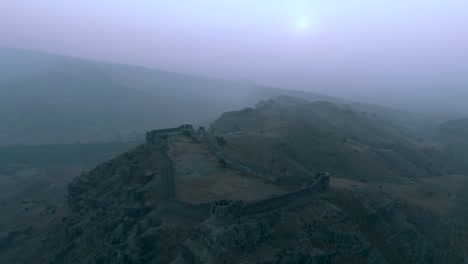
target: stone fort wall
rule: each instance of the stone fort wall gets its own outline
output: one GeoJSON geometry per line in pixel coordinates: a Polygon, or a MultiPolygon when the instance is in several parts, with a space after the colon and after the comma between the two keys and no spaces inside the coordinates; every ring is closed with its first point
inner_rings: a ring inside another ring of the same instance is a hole
{"type": "Polygon", "coordinates": [[[244,205],[238,212],[234,212],[234,217],[239,217],[249,215],[253,215],[267,212],[287,205],[302,197],[313,195],[320,193],[329,189],[329,177],[323,176],[318,179],[316,184],[312,186],[293,192],[283,195],[244,205]]]}
{"type": "Polygon", "coordinates": [[[185,124],[176,128],[162,129],[150,131],[146,133],[146,142],[151,143],[155,143],[155,141],[165,135],[170,136],[182,134],[184,131],[188,131],[193,132],[193,126],[189,124],[185,124]]]}
{"type": "MultiPolygon", "coordinates": [[[[161,184],[161,192],[166,204],[166,210],[167,210],[183,217],[189,217],[197,220],[202,221],[212,216],[217,224],[226,224],[239,217],[264,213],[285,206],[299,198],[317,194],[325,191],[329,189],[329,173],[318,173],[303,189],[280,196],[271,198],[256,202],[250,203],[245,203],[241,201],[216,201],[211,203],[193,204],[183,202],[174,198],[174,177],[172,160],[165,154],[164,158],[166,165],[163,169],[161,184]]],[[[277,174],[272,176],[264,171],[258,170],[232,161],[225,156],[219,146],[206,136],[202,136],[203,141],[220,159],[224,159],[227,165],[235,169],[243,171],[262,178],[278,180],[277,174]]],[[[167,143],[160,139],[158,132],[152,132],[152,134],[158,136],[147,141],[148,143],[161,145],[162,152],[166,153],[168,149],[167,143]]],[[[181,132],[187,128],[185,127],[180,130],[181,132]]]]}
{"type": "Polygon", "coordinates": [[[240,217],[254,215],[268,212],[278,208],[286,206],[302,197],[313,196],[326,191],[329,189],[329,175],[324,173],[317,175],[316,183],[311,186],[283,195],[250,203],[244,203],[241,201],[229,201],[213,202],[212,205],[211,213],[218,224],[228,224],[236,219],[240,217]]]}
{"type": "Polygon", "coordinates": [[[227,154],[220,145],[216,143],[214,139],[204,133],[200,138],[200,141],[204,142],[212,152],[214,154],[220,159],[224,160],[225,165],[237,170],[239,170],[252,175],[269,180],[278,184],[285,186],[307,186],[314,183],[315,181],[314,177],[307,177],[297,176],[299,177],[287,176],[276,171],[251,167],[251,166],[241,161],[234,159],[227,154]]]}

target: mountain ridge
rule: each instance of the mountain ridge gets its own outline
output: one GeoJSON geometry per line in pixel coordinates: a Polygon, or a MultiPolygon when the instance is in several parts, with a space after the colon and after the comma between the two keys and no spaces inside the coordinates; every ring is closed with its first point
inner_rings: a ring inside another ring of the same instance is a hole
{"type": "Polygon", "coordinates": [[[272,96],[287,95],[299,97],[312,101],[323,100],[341,104],[349,104],[354,110],[377,114],[389,120],[418,136],[431,137],[441,119],[432,120],[417,115],[413,116],[403,111],[376,105],[356,102],[311,92],[297,91],[189,75],[134,66],[95,61],[58,55],[12,49],[0,49],[0,121],[0,145],[93,142],[102,142],[116,140],[134,140],[146,131],[156,128],[170,127],[183,123],[206,124],[216,119],[221,113],[255,105],[260,100],[269,100],[272,96]]]}

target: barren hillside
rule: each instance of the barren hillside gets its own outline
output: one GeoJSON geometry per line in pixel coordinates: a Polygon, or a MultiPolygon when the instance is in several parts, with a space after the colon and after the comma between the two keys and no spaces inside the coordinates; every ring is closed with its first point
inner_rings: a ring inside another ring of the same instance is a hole
{"type": "Polygon", "coordinates": [[[253,162],[258,166],[277,169],[289,176],[304,174],[310,171],[328,171],[341,177],[365,181],[380,181],[404,183],[418,178],[436,176],[464,171],[463,161],[455,158],[445,146],[409,136],[389,121],[371,113],[354,111],[351,107],[324,102],[311,103],[295,98],[282,96],[257,104],[256,108],[226,113],[209,127],[215,137],[223,137],[226,141],[224,149],[235,158],[247,162],[253,162]]]}

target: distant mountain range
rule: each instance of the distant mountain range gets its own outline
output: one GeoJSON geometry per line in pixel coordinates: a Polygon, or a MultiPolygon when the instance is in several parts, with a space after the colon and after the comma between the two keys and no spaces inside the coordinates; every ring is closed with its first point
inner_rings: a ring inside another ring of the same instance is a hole
{"type": "Polygon", "coordinates": [[[38,52],[3,48],[0,53],[0,145],[93,142],[99,142],[115,140],[132,140],[140,137],[148,130],[173,126],[183,123],[206,124],[216,119],[221,113],[252,106],[260,100],[265,100],[278,95],[289,95],[312,101],[325,101],[350,105],[354,110],[374,113],[387,118],[413,132],[431,131],[440,120],[430,120],[411,115],[406,112],[376,105],[353,102],[338,98],[314,93],[259,86],[238,82],[220,80],[131,66],[82,59],[38,52]]]}
{"type": "Polygon", "coordinates": [[[197,123],[213,117],[226,110],[238,108],[242,89],[239,84],[173,73],[134,67],[26,51],[6,49],[0,51],[0,128],[0,144],[27,144],[90,141],[106,141],[119,138],[124,139],[141,134],[146,130],[171,126],[184,122],[197,123]]]}

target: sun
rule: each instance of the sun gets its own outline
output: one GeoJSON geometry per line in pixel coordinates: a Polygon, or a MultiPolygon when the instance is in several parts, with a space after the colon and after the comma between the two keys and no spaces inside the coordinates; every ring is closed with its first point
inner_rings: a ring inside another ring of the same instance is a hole
{"type": "Polygon", "coordinates": [[[310,22],[309,18],[305,17],[302,17],[298,19],[296,23],[296,27],[301,31],[307,31],[310,27],[310,22]]]}

